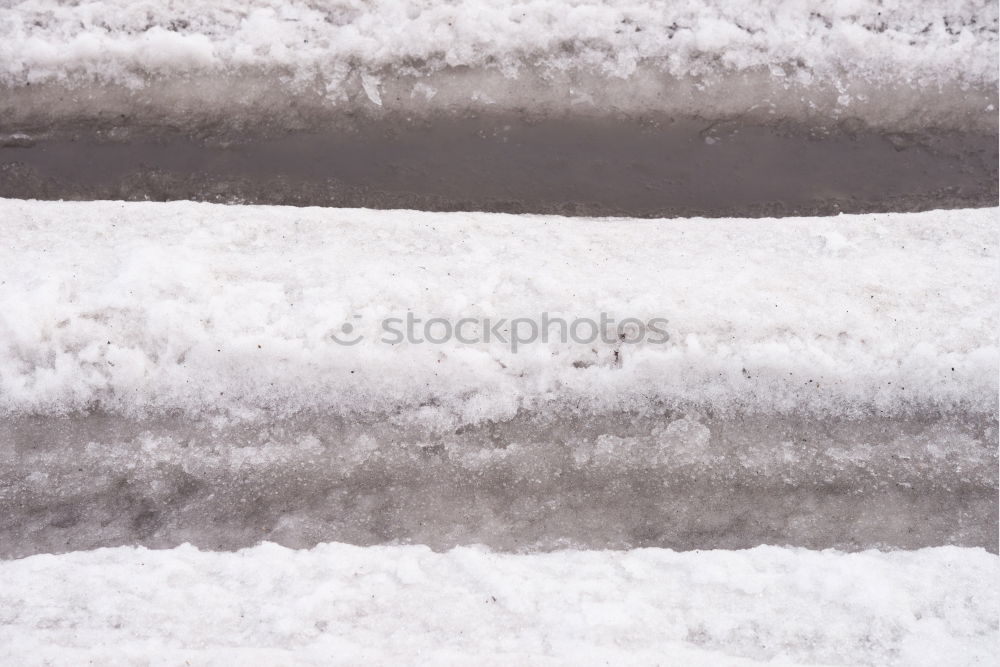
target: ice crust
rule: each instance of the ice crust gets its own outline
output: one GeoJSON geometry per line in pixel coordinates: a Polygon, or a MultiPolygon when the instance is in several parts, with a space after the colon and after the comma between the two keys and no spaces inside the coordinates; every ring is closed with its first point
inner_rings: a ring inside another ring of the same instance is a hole
{"type": "Polygon", "coordinates": [[[424,547],[357,547],[328,543],[303,552],[266,544],[236,553],[201,552],[188,546],[166,551],[121,548],[0,562],[0,660],[23,665],[98,662],[102,664],[230,664],[235,661],[275,664],[395,664],[417,660],[439,664],[583,664],[676,662],[691,665],[811,664],[931,666],[993,664],[998,636],[998,558],[981,550],[946,547],[907,552],[850,554],[770,547],[741,551],[674,552],[652,548],[627,552],[561,552],[531,555],[503,555],[472,547],[437,554],[424,547]]]}
{"type": "Polygon", "coordinates": [[[234,206],[186,203],[51,203],[2,200],[0,209],[6,235],[0,254],[0,410],[8,416],[99,411],[135,417],[172,414],[266,421],[308,410],[345,417],[382,415],[432,431],[512,418],[520,412],[574,415],[626,411],[646,415],[676,410],[850,417],[971,413],[995,417],[998,379],[997,209],[799,219],[655,221],[234,206]],[[382,342],[382,317],[502,318],[551,316],[598,318],[602,311],[617,319],[666,317],[667,344],[536,342],[514,352],[503,343],[389,344],[382,342]],[[335,343],[345,322],[365,338],[352,347],[335,343]]]}

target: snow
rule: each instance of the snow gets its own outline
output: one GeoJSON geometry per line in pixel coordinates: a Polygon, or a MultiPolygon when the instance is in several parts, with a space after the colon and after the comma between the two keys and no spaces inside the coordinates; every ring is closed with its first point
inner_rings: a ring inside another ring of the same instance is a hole
{"type": "Polygon", "coordinates": [[[666,3],[649,0],[504,0],[414,1],[216,0],[194,3],[117,0],[71,3],[52,0],[6,2],[0,13],[0,81],[32,84],[67,77],[141,85],[143,79],[170,73],[247,68],[272,68],[301,81],[317,76],[335,86],[349,72],[390,68],[437,70],[446,67],[492,68],[514,77],[522,68],[582,69],[614,77],[629,77],[641,63],[650,61],[670,76],[702,75],[723,70],[766,69],[774,76],[800,79],[857,77],[880,81],[913,80],[931,84],[956,78],[969,83],[996,83],[997,5],[987,0],[787,0],[757,4],[731,0],[688,0],[666,3]]]}
{"type": "MultiPolygon", "coordinates": [[[[1000,639],[1000,558],[979,548],[943,546],[912,551],[816,551],[766,545],[743,551],[629,550],[499,554],[479,545],[442,551],[388,543],[467,544],[480,540],[508,550],[590,545],[837,544],[849,550],[879,545],[994,544],[1000,323],[997,208],[806,219],[638,220],[87,201],[87,203],[0,200],[0,554],[62,551],[77,544],[257,544],[262,538],[309,546],[334,537],[382,547],[323,542],[306,551],[269,543],[234,552],[200,551],[190,545],[155,551],[134,545],[0,561],[0,662],[13,664],[994,664],[1000,639]],[[383,342],[382,321],[409,316],[482,321],[599,318],[663,319],[669,340],[383,342]]],[[[10,0],[0,6],[0,114],[17,142],[33,141],[34,129],[121,115],[193,129],[217,111],[235,127],[327,127],[317,108],[372,112],[485,109],[861,121],[895,131],[926,127],[996,132],[998,5],[990,0],[210,0],[199,2],[10,0]]]]}
{"type": "Polygon", "coordinates": [[[765,124],[788,119],[824,131],[830,124],[845,123],[848,131],[864,126],[895,132],[916,132],[928,127],[996,135],[997,90],[998,9],[992,0],[780,0],[758,4],[735,0],[450,0],[337,0],[211,0],[195,3],[117,0],[65,3],[53,0],[0,3],[0,114],[14,130],[109,121],[243,132],[305,127],[328,129],[370,118],[414,119],[466,113],[509,114],[534,118],[569,115],[630,116],[667,122],[673,118],[733,119],[765,124]]]}
{"type": "Polygon", "coordinates": [[[358,544],[417,543],[443,548],[475,542],[501,549],[580,547],[743,547],[771,541],[818,548],[920,547],[946,544],[995,548],[997,471],[997,209],[816,218],[638,220],[166,203],[2,201],[5,236],[0,246],[0,477],[0,553],[8,556],[126,544],[233,548],[268,540],[301,548],[332,540],[358,544]],[[387,341],[382,318],[496,321],[599,318],[602,312],[618,320],[663,318],[669,339],[630,341],[561,339],[558,325],[544,341],[483,340],[483,326],[437,344],[387,341]]]}
{"type": "Polygon", "coordinates": [[[582,415],[623,410],[656,415],[667,409],[847,417],[954,414],[994,415],[998,381],[997,209],[770,220],[609,220],[489,214],[229,206],[190,203],[44,202],[2,200],[0,210],[5,230],[0,258],[0,408],[5,415],[53,415],[97,409],[131,417],[169,413],[269,420],[310,409],[341,417],[384,415],[444,429],[513,417],[521,412],[582,415]],[[387,344],[380,322],[386,317],[539,319],[546,312],[555,317],[667,319],[665,344],[559,341],[558,336],[513,348],[499,341],[387,344]],[[363,338],[354,346],[336,344],[346,325],[363,338]]]}
{"type": "Polygon", "coordinates": [[[977,549],[945,547],[908,552],[845,553],[769,547],[740,551],[673,552],[654,548],[629,551],[566,551],[544,554],[499,554],[471,546],[436,554],[425,547],[356,547],[333,543],[300,552],[268,544],[233,553],[203,552],[187,546],[161,551],[124,547],[0,562],[0,660],[13,664],[215,664],[393,664],[417,662],[439,664],[668,664],[713,665],[790,664],[931,666],[993,664],[998,646],[998,557],[977,549]]]}

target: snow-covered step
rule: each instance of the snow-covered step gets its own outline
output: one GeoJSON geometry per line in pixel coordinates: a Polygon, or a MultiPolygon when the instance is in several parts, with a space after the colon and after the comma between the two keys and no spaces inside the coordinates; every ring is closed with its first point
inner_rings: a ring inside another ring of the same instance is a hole
{"type": "Polygon", "coordinates": [[[270,544],[234,553],[201,552],[188,546],[164,551],[121,548],[0,562],[0,661],[21,665],[81,663],[223,665],[234,661],[287,665],[432,663],[566,665],[682,663],[688,665],[885,665],[932,666],[990,664],[998,642],[998,595],[995,585],[1000,559],[981,550],[945,547],[909,552],[851,554],[765,547],[744,551],[673,552],[662,549],[510,555],[469,547],[436,554],[425,547],[357,547],[329,543],[308,551],[293,551],[270,544]]]}
{"type": "Polygon", "coordinates": [[[595,546],[743,547],[763,543],[846,548],[956,544],[995,549],[997,516],[997,209],[761,220],[633,220],[116,202],[59,203],[0,201],[5,236],[0,251],[1,548],[5,556],[118,544],[246,546],[265,538],[299,547],[335,539],[367,544],[410,540],[443,548],[477,541],[501,549],[595,546]],[[414,338],[398,340],[411,317],[414,338]],[[532,336],[547,320],[549,337],[532,336]]]}

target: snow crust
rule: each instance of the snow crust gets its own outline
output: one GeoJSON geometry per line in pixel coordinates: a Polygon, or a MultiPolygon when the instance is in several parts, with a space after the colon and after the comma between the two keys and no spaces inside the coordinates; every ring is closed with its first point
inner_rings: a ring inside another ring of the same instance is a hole
{"type": "Polygon", "coordinates": [[[675,552],[653,548],[623,552],[568,551],[529,555],[501,555],[475,547],[435,553],[424,547],[356,547],[334,543],[299,552],[268,544],[234,553],[201,552],[187,545],[166,552],[126,547],[0,562],[0,658],[15,664],[77,664],[89,660],[105,664],[230,664],[234,660],[273,664],[395,664],[418,661],[439,664],[648,664],[663,661],[693,665],[827,664],[928,666],[994,664],[998,643],[998,558],[982,550],[945,547],[908,552],[847,553],[766,547],[742,551],[675,552]]]}
{"type": "Polygon", "coordinates": [[[418,425],[444,428],[510,418],[522,410],[574,414],[622,410],[658,414],[666,408],[841,416],[931,414],[968,410],[994,416],[998,379],[997,209],[771,220],[602,220],[551,217],[229,206],[190,203],[42,202],[3,200],[0,205],[5,234],[0,256],[0,406],[5,416],[103,410],[125,415],[180,413],[269,419],[310,409],[343,416],[389,414],[418,425]],[[667,344],[539,341],[516,350],[502,343],[387,344],[380,325],[384,317],[503,318],[552,316],[597,318],[602,311],[616,318],[667,318],[667,344]],[[362,340],[351,347],[334,342],[347,323],[362,340]]]}
{"type": "Polygon", "coordinates": [[[487,68],[515,77],[525,68],[592,71],[609,77],[629,77],[645,61],[674,78],[757,68],[807,84],[814,79],[861,78],[874,81],[937,84],[955,79],[970,84],[997,83],[997,4],[988,0],[783,0],[758,4],[734,0],[686,0],[664,3],[653,0],[416,0],[412,1],[212,0],[196,3],[117,0],[71,3],[54,0],[8,1],[0,12],[0,82],[21,84],[68,78],[139,85],[166,74],[228,71],[241,68],[281,70],[284,76],[303,82],[318,78],[334,90],[349,73],[368,73],[374,86],[379,72],[392,70],[432,72],[444,68],[487,68]]]}

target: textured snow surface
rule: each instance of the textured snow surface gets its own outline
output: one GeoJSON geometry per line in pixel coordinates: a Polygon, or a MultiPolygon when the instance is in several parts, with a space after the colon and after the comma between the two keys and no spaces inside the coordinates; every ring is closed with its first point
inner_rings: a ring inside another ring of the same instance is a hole
{"type": "Polygon", "coordinates": [[[334,543],[299,552],[268,544],[235,553],[201,552],[187,545],[166,552],[124,547],[0,562],[0,658],[11,664],[80,664],[90,659],[102,664],[231,664],[232,660],[271,664],[393,664],[431,661],[436,664],[649,664],[742,665],[755,664],[982,665],[995,664],[998,644],[998,558],[981,550],[946,547],[907,552],[846,553],[765,547],[744,551],[675,552],[651,548],[626,552],[570,551],[530,555],[502,555],[472,547],[437,554],[424,547],[355,547],[334,543]]]}
{"type": "Polygon", "coordinates": [[[166,411],[271,418],[309,408],[342,415],[391,412],[414,423],[444,427],[512,417],[521,409],[590,412],[688,407],[838,415],[938,413],[959,410],[994,415],[998,378],[997,210],[993,209],[801,219],[651,221],[212,205],[188,203],[53,203],[1,200],[4,233],[0,251],[0,409],[7,414],[51,414],[99,408],[132,416],[166,411]],[[385,317],[500,318],[554,316],[599,318],[602,311],[616,318],[667,318],[668,343],[560,342],[557,335],[516,350],[503,343],[388,344],[380,323],[385,317]],[[362,340],[351,347],[335,343],[346,322],[362,340]]]}
{"type": "Polygon", "coordinates": [[[614,77],[628,77],[644,62],[676,78],[759,68],[807,85],[817,76],[828,81],[844,77],[879,82],[930,84],[953,81],[977,84],[997,82],[997,4],[989,0],[787,0],[752,4],[741,0],[684,0],[666,3],[655,0],[419,0],[408,2],[393,0],[207,0],[203,2],[108,0],[69,3],[56,0],[6,1],[0,11],[0,80],[19,84],[69,78],[139,86],[163,74],[198,73],[245,68],[273,70],[302,83],[318,78],[334,90],[350,72],[361,72],[373,102],[378,104],[377,73],[389,68],[410,73],[452,67],[489,68],[513,77],[525,68],[577,69],[614,77]]]}

